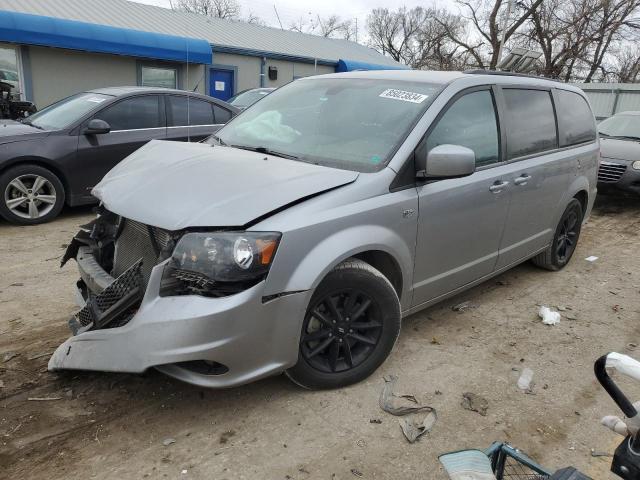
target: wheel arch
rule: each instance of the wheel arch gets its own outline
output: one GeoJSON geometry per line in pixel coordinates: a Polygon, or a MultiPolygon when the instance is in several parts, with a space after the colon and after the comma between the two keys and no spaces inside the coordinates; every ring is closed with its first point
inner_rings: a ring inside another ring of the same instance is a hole
{"type": "MultiPolygon", "coordinates": [[[[400,300],[403,310],[407,308],[411,300],[410,288],[413,271],[413,246],[403,239],[398,233],[387,227],[376,225],[359,225],[334,232],[306,250],[304,256],[299,259],[289,258],[278,260],[276,253],[276,262],[285,266],[281,272],[270,272],[266,294],[275,294],[285,291],[299,291],[314,290],[326,276],[331,271],[339,264],[349,258],[354,257],[368,263],[385,275],[392,284],[400,300]],[[286,265],[292,263],[296,266],[291,270],[286,269],[286,265]]],[[[287,251],[287,245],[281,245],[282,252],[287,251]]],[[[298,243],[292,239],[292,243],[298,243]]]]}
{"type": "Polygon", "coordinates": [[[588,193],[587,191],[583,189],[584,190],[580,190],[572,197],[576,199],[580,202],[582,208],[583,216],[586,215],[589,202],[589,198],[588,193]]]}
{"type": "Polygon", "coordinates": [[[48,159],[43,157],[33,156],[24,156],[22,157],[15,157],[4,163],[0,168],[0,175],[7,171],[8,169],[23,165],[36,165],[49,170],[58,177],[64,188],[65,204],[68,204],[70,193],[68,180],[67,179],[63,172],[48,159]]]}

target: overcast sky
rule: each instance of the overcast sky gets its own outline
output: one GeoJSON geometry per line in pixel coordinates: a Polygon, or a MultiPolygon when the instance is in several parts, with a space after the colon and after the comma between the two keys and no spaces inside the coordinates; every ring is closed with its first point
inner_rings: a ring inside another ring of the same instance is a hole
{"type": "MultiPolygon", "coordinates": [[[[434,3],[417,0],[290,0],[239,0],[243,16],[252,13],[259,17],[270,26],[279,27],[278,21],[274,9],[275,3],[283,27],[287,29],[301,18],[314,18],[318,15],[323,17],[335,14],[345,19],[358,19],[359,32],[363,32],[367,14],[374,8],[382,6],[391,9],[395,9],[405,5],[409,8],[419,5],[423,6],[434,3]]],[[[134,1],[169,8],[171,0],[132,0],[134,1]]],[[[435,3],[440,7],[452,6],[454,0],[439,0],[435,3]]]]}

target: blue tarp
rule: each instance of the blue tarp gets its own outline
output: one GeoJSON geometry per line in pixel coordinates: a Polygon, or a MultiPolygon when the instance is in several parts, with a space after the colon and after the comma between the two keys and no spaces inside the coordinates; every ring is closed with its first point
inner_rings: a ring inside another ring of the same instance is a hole
{"type": "Polygon", "coordinates": [[[360,70],[389,70],[410,69],[407,66],[398,64],[399,65],[385,65],[375,64],[357,61],[340,59],[338,62],[336,69],[336,72],[346,72],[360,70]]]}
{"type": "Polygon", "coordinates": [[[161,34],[94,24],[51,17],[4,11],[0,11],[0,41],[22,44],[44,46],[162,60],[203,64],[212,64],[212,52],[210,44],[205,40],[161,34]]]}

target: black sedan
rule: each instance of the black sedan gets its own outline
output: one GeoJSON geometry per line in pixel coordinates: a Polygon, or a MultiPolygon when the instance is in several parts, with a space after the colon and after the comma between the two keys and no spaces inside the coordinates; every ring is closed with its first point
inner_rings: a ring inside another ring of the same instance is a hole
{"type": "Polygon", "coordinates": [[[640,112],[629,111],[617,114],[601,122],[598,126],[601,142],[601,161],[598,174],[598,193],[613,193],[640,196],[640,112]]]}
{"type": "Polygon", "coordinates": [[[10,222],[21,224],[34,224],[46,222],[57,216],[65,203],[70,206],[93,203],[97,200],[90,194],[91,190],[112,167],[151,139],[186,141],[200,141],[216,131],[240,110],[228,104],[204,95],[177,90],[140,87],[112,87],[80,93],[64,99],[19,122],[6,120],[0,122],[0,215],[10,222]]]}

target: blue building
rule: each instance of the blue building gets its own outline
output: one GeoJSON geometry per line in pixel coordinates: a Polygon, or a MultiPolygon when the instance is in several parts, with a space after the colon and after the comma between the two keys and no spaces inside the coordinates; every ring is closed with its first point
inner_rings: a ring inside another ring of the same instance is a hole
{"type": "Polygon", "coordinates": [[[14,84],[23,99],[34,101],[39,109],[59,99],[79,91],[106,86],[132,85],[161,86],[199,91],[223,99],[247,88],[280,86],[302,76],[357,69],[404,68],[400,64],[369,48],[351,41],[326,38],[247,23],[213,18],[120,0],[0,0],[0,80],[14,84]]]}

